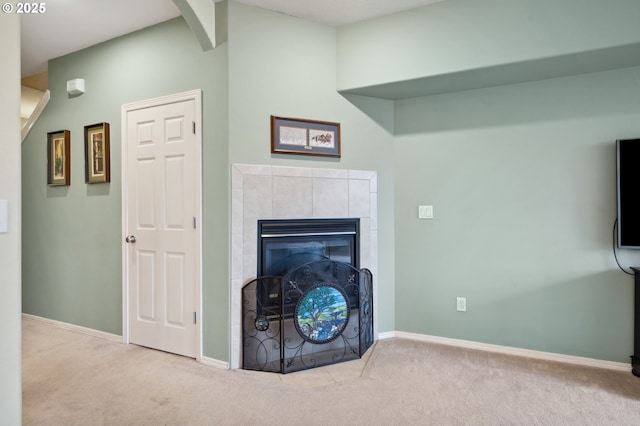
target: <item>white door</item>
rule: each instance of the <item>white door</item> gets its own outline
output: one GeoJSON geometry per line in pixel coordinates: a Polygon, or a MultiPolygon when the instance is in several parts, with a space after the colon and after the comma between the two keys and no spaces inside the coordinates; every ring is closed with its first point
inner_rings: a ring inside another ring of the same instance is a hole
{"type": "Polygon", "coordinates": [[[196,358],[200,351],[199,332],[200,276],[200,234],[198,230],[200,203],[200,135],[196,133],[196,114],[200,97],[136,109],[135,105],[123,106],[123,170],[123,213],[126,241],[124,273],[127,284],[128,342],[156,349],[196,358]]]}

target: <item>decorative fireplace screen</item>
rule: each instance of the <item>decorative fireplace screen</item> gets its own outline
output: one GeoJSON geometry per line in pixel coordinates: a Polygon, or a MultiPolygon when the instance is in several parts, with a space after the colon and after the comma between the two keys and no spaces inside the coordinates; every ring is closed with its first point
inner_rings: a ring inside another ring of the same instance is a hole
{"type": "Polygon", "coordinates": [[[245,285],[242,292],[243,316],[243,369],[287,373],[360,358],[373,343],[373,308],[372,275],[368,269],[358,269],[347,263],[331,260],[317,260],[295,267],[282,276],[261,276],[245,285]],[[265,293],[273,296],[265,299],[265,293]]]}

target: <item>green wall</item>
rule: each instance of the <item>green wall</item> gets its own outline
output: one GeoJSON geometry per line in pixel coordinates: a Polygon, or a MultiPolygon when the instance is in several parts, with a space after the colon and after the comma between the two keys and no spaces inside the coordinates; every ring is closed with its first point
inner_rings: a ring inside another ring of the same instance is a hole
{"type": "Polygon", "coordinates": [[[380,309],[376,314],[380,331],[394,331],[394,267],[392,254],[394,245],[393,224],[393,164],[390,160],[393,150],[393,137],[389,130],[393,127],[393,102],[357,96],[347,99],[336,92],[336,29],[262,9],[231,2],[229,6],[229,142],[230,162],[273,165],[370,170],[378,171],[378,229],[379,247],[384,247],[384,251],[379,251],[378,282],[380,309]],[[270,151],[270,115],[316,119],[341,123],[342,158],[338,159],[302,156],[272,155],[270,151]]]}
{"type": "Polygon", "coordinates": [[[181,17],[51,61],[49,67],[50,102],[23,145],[23,218],[24,222],[23,249],[23,312],[116,334],[122,333],[122,246],[123,234],[121,220],[121,104],[196,89],[203,90],[203,254],[204,258],[203,305],[204,355],[219,359],[228,358],[228,253],[228,216],[226,204],[228,181],[226,134],[227,79],[226,46],[204,53],[181,17]],[[111,183],[91,185],[84,184],[83,126],[104,121],[111,124],[111,183]],[[63,129],[71,130],[71,185],[67,187],[48,187],[46,183],[46,133],[63,129]],[[86,94],[76,97],[66,95],[66,81],[73,78],[85,78],[86,94]]]}
{"type": "MultiPolygon", "coordinates": [[[[405,32],[401,20],[390,27],[376,27],[379,20],[336,29],[254,7],[228,2],[228,42],[204,54],[181,18],[51,61],[50,70],[51,102],[23,146],[24,312],[113,333],[121,332],[120,105],[129,102],[197,88],[203,89],[204,356],[229,360],[229,228],[230,164],[237,163],[375,170],[378,174],[378,325],[381,332],[397,330],[623,362],[628,362],[632,344],[632,279],[618,270],[611,253],[612,228],[615,217],[615,139],[639,136],[640,67],[393,101],[336,92],[344,58],[349,67],[370,47],[346,46],[343,36],[353,28],[405,32]],[[342,159],[277,155],[270,153],[270,115],[337,121],[342,125],[342,159]],[[83,181],[82,126],[104,120],[112,124],[112,184],[87,186],[83,181]],[[66,128],[72,131],[72,185],[66,189],[46,186],[45,133],[66,128]],[[66,79],[86,78],[87,94],[71,99],[65,93],[66,79]],[[434,220],[417,220],[417,205],[434,205],[434,220]],[[455,312],[455,297],[467,297],[468,312],[455,312]]],[[[555,11],[554,23],[570,21],[571,9],[525,0],[512,4],[491,0],[499,17],[520,16],[546,20],[555,11]]],[[[446,43],[424,46],[419,42],[382,44],[366,57],[375,61],[400,55],[421,62],[424,49],[434,61],[450,47],[446,43]]],[[[588,39],[563,40],[562,49],[611,47],[636,33],[626,27],[591,44],[588,39]]],[[[501,41],[492,52],[517,61],[508,23],[501,23],[501,41]]],[[[467,0],[450,0],[416,13],[396,15],[429,22],[423,13],[461,7],[467,0]]],[[[444,40],[459,16],[443,13],[440,25],[429,28],[435,40],[444,40]]],[[[363,85],[370,80],[396,78],[387,70],[362,70],[359,65],[347,71],[358,71],[363,85]]],[[[595,4],[580,12],[585,18],[571,23],[578,29],[603,11],[595,4]]],[[[467,55],[459,69],[486,65],[487,56],[467,55]]],[[[625,266],[639,264],[640,254],[622,249],[618,255],[625,266]]],[[[541,47],[540,60],[553,53],[551,41],[529,44],[530,53],[541,47]]],[[[486,22],[477,19],[467,33],[482,32],[486,22]]],[[[636,9],[628,0],[616,0],[630,12],[636,9]]]]}
{"type": "MultiPolygon", "coordinates": [[[[49,66],[52,99],[23,147],[25,244],[23,310],[27,313],[117,334],[122,330],[121,273],[120,106],[125,103],[196,88],[203,88],[204,144],[203,292],[204,356],[228,361],[230,320],[229,293],[229,172],[231,163],[245,163],[376,170],[378,174],[379,209],[379,242],[393,252],[393,165],[389,160],[392,153],[393,103],[356,96],[347,99],[335,92],[335,29],[233,2],[229,3],[229,42],[204,54],[181,18],[146,29],[52,61],[49,66]],[[342,158],[338,160],[315,157],[271,155],[270,150],[270,114],[342,122],[342,158]],[[85,185],[83,179],[83,126],[101,121],[111,122],[112,141],[112,183],[103,185],[85,185]],[[46,187],[45,133],[61,129],[72,130],[72,184],[69,188],[46,187]],[[65,94],[66,80],[78,77],[86,79],[86,94],[71,99],[65,94]]],[[[387,302],[377,315],[381,332],[394,330],[393,257],[385,256],[379,263],[379,298],[387,302]]]]}
{"type": "MultiPolygon", "coordinates": [[[[452,0],[339,28],[337,32],[337,88],[343,92],[394,99],[394,147],[396,330],[624,362],[628,362],[633,348],[633,279],[617,269],[612,254],[612,229],[615,218],[615,139],[638,136],[640,31],[633,21],[640,11],[640,2],[620,0],[605,4],[597,1],[509,0],[452,0]],[[417,205],[434,205],[435,220],[417,220],[417,205]],[[467,297],[468,313],[456,313],[455,297],[467,297]]],[[[626,267],[640,263],[638,252],[622,250],[619,257],[626,267]]]]}
{"type": "Polygon", "coordinates": [[[0,143],[0,200],[9,201],[8,233],[0,233],[0,351],[2,355],[0,363],[0,425],[20,425],[22,420],[21,387],[21,335],[20,292],[21,270],[20,266],[21,252],[21,235],[20,138],[19,118],[20,114],[20,21],[18,15],[12,14],[1,14],[0,19],[0,55],[3,61],[0,68],[0,143]]]}
{"type": "MultiPolygon", "coordinates": [[[[399,330],[628,363],[633,350],[633,278],[619,271],[612,255],[612,232],[616,214],[615,139],[640,136],[640,67],[401,101],[397,101],[395,114],[396,234],[396,290],[396,326],[399,330]],[[433,204],[436,218],[428,221],[416,219],[417,204],[433,204]],[[456,297],[467,297],[467,313],[456,312],[456,297]]],[[[618,256],[626,267],[640,264],[640,254],[623,249],[618,256]]]]}

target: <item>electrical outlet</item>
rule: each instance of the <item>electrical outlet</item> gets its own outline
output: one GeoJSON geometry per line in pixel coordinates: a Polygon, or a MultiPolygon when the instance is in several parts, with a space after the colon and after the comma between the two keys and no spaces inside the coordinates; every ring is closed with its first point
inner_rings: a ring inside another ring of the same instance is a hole
{"type": "Polygon", "coordinates": [[[457,311],[464,312],[466,312],[466,298],[462,297],[457,297],[457,311]]]}

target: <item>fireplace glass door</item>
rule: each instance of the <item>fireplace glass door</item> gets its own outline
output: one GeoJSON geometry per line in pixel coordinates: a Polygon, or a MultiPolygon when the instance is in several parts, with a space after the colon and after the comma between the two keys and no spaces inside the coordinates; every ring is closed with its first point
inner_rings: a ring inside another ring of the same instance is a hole
{"type": "MultiPolygon", "coordinates": [[[[257,276],[283,276],[296,267],[309,262],[323,260],[329,260],[344,263],[359,269],[359,219],[312,219],[290,220],[258,220],[258,255],[257,276]]],[[[282,310],[281,315],[288,316],[292,315],[296,301],[290,300],[283,300],[279,285],[271,289],[265,290],[263,295],[259,293],[260,305],[273,312],[282,310]]],[[[353,297],[352,305],[357,306],[358,302],[357,297],[353,297]]]]}

